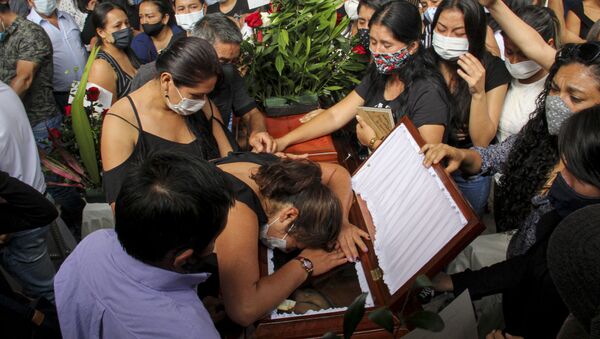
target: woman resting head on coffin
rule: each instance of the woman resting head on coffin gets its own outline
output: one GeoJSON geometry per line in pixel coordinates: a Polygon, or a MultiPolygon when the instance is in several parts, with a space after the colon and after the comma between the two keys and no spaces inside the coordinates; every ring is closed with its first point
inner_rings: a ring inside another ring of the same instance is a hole
{"type": "Polygon", "coordinates": [[[227,157],[214,162],[226,173],[236,195],[236,203],[230,211],[225,229],[217,239],[215,248],[218,260],[219,277],[225,309],[230,318],[241,325],[248,326],[276,307],[312,275],[318,275],[349,261],[342,250],[335,244],[343,227],[356,227],[347,223],[347,214],[352,198],[349,172],[337,165],[323,163],[319,164],[306,160],[281,159],[269,154],[232,153],[227,157]],[[287,252],[296,249],[301,250],[300,255],[282,266],[272,275],[261,277],[259,269],[258,238],[269,247],[287,252]]]}
{"type": "Polygon", "coordinates": [[[555,63],[550,70],[544,89],[537,101],[536,108],[530,120],[519,133],[508,138],[499,144],[468,149],[459,149],[443,144],[428,144],[421,149],[425,154],[424,164],[428,166],[447,159],[447,171],[452,172],[459,168],[463,172],[469,174],[483,173],[490,175],[499,172],[503,174],[494,203],[496,223],[499,230],[519,229],[512,238],[508,251],[508,257],[522,254],[530,248],[536,241],[535,225],[542,215],[551,209],[547,194],[558,173],[563,167],[559,160],[557,136],[562,123],[569,117],[582,110],[600,104],[600,43],[595,42],[578,45],[570,44],[561,49],[556,55],[555,63]]]}

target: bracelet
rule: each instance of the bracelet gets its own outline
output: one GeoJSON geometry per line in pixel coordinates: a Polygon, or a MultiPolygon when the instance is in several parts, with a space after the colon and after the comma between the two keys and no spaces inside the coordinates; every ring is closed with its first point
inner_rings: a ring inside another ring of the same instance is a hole
{"type": "Polygon", "coordinates": [[[373,149],[374,145],[377,141],[378,139],[376,137],[372,137],[374,138],[371,138],[368,144],[368,147],[371,149],[373,149]]]}

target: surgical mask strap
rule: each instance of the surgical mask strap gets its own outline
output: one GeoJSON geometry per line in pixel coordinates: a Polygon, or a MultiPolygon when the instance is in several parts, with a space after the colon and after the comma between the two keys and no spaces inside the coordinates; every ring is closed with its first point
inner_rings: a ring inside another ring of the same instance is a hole
{"type": "Polygon", "coordinates": [[[282,240],[285,240],[286,238],[294,227],[295,225],[295,224],[294,222],[283,237],[282,240]]]}

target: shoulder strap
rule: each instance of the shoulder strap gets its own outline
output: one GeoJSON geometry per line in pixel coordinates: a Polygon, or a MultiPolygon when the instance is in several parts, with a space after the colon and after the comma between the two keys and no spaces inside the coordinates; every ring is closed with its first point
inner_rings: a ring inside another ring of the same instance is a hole
{"type": "Polygon", "coordinates": [[[126,97],[130,103],[131,106],[133,110],[134,114],[135,117],[139,127],[138,131],[139,131],[139,143],[141,148],[142,156],[144,156],[146,152],[146,149],[144,140],[143,129],[139,115],[136,107],[132,99],[128,94],[126,97]]]}
{"type": "Polygon", "coordinates": [[[113,113],[106,113],[106,115],[108,115],[116,117],[120,119],[130,125],[134,128],[139,131],[140,129],[129,121],[122,117],[113,113]]]}

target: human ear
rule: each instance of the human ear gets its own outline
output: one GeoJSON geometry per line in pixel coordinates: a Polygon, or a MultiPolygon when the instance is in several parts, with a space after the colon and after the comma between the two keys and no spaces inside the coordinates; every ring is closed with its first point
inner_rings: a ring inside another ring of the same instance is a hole
{"type": "Polygon", "coordinates": [[[191,256],[193,255],[194,251],[194,250],[189,248],[185,250],[178,253],[175,257],[173,261],[173,266],[176,268],[182,268],[183,265],[187,263],[191,256]]]}

